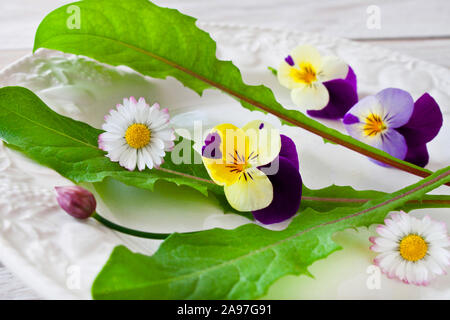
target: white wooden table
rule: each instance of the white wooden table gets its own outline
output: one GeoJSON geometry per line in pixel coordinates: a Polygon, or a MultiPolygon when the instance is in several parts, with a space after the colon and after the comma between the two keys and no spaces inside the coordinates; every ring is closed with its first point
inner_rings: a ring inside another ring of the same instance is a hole
{"type": "MultiPolygon", "coordinates": [[[[450,0],[387,0],[381,1],[367,0],[324,0],[320,1],[290,0],[230,0],[226,1],[216,0],[153,0],[158,5],[176,8],[182,12],[196,17],[202,21],[255,26],[271,28],[316,32],[367,42],[390,48],[408,55],[448,67],[450,67],[450,0]]],[[[73,1],[61,0],[21,0],[3,1],[0,5],[0,69],[32,51],[33,37],[39,23],[47,13],[61,5],[73,1]]],[[[39,293],[33,292],[25,286],[8,270],[2,266],[0,261],[0,299],[39,299],[39,293]]]]}

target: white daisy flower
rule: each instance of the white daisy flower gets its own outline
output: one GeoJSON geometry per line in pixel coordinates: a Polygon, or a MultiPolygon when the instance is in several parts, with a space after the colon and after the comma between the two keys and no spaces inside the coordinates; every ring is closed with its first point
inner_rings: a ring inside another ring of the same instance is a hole
{"type": "Polygon", "coordinates": [[[418,219],[403,212],[396,214],[392,214],[390,219],[385,219],[385,225],[378,226],[376,230],[380,237],[371,237],[370,240],[373,244],[371,250],[381,253],[374,259],[374,263],[390,278],[397,278],[405,283],[426,286],[437,275],[441,275],[446,274],[445,268],[450,264],[450,252],[445,248],[450,246],[450,239],[448,235],[445,223],[432,220],[430,217],[426,216],[422,219],[418,219]]]}
{"type": "Polygon", "coordinates": [[[137,167],[141,171],[147,167],[150,169],[161,165],[166,151],[170,151],[173,149],[175,136],[173,128],[169,127],[169,123],[170,117],[167,109],[160,110],[160,106],[156,103],[150,107],[146,102],[144,98],[140,98],[137,102],[133,96],[128,99],[124,99],[122,104],[118,104],[116,109],[112,109],[109,114],[105,116],[105,122],[101,128],[106,131],[100,135],[98,140],[99,148],[107,152],[107,157],[131,171],[137,167]]]}

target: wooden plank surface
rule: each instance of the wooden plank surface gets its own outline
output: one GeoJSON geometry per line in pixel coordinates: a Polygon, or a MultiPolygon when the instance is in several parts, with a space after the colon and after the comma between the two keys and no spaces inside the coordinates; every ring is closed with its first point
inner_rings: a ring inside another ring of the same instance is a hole
{"type": "MultiPolygon", "coordinates": [[[[226,0],[155,0],[155,4],[179,9],[182,12],[196,17],[201,21],[275,28],[281,30],[292,30],[324,33],[329,35],[362,41],[389,48],[411,56],[445,66],[450,68],[450,0],[385,0],[381,1],[365,0],[327,0],[317,1],[295,0],[226,0]],[[379,11],[380,28],[367,28],[367,20],[374,15],[374,4],[379,11]]],[[[35,30],[47,13],[61,5],[71,2],[66,0],[20,0],[8,1],[2,0],[0,6],[0,69],[21,57],[31,52],[35,30]]],[[[0,264],[0,299],[37,299],[39,295],[26,288],[22,283],[0,264]]]]}

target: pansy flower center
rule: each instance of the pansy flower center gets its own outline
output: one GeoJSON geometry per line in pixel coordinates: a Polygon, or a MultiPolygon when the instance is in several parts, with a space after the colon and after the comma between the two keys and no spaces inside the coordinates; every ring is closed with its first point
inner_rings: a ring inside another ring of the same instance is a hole
{"type": "Polygon", "coordinates": [[[310,84],[316,81],[317,81],[317,73],[314,67],[309,63],[301,63],[298,69],[294,67],[290,69],[290,75],[293,79],[294,81],[307,84],[310,84]]]}
{"type": "Polygon", "coordinates": [[[371,113],[366,119],[365,124],[363,128],[364,134],[367,136],[376,136],[376,135],[381,133],[387,129],[387,126],[379,115],[378,115],[371,113]]]}
{"type": "Polygon", "coordinates": [[[146,125],[138,123],[135,123],[128,127],[125,134],[125,138],[128,145],[133,148],[138,149],[142,148],[148,145],[150,141],[151,133],[149,129],[146,125]]]}
{"type": "Polygon", "coordinates": [[[413,234],[411,234],[404,237],[400,242],[399,247],[400,255],[406,260],[414,262],[420,260],[425,257],[428,250],[428,246],[425,240],[420,236],[413,234]]]}
{"type": "Polygon", "coordinates": [[[239,175],[239,180],[243,177],[246,181],[248,178],[253,179],[253,178],[249,172],[247,172],[247,169],[251,167],[249,160],[253,160],[257,157],[252,153],[247,157],[243,156],[245,155],[240,155],[236,150],[233,156],[232,154],[233,163],[227,165],[226,167],[227,167],[230,173],[233,173],[239,175]]]}

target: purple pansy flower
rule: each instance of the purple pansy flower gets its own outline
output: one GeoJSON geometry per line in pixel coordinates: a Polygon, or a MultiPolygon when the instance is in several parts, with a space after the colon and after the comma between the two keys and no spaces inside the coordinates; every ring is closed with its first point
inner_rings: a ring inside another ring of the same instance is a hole
{"type": "Polygon", "coordinates": [[[328,56],[322,57],[316,48],[306,45],[300,45],[293,50],[280,64],[277,74],[280,84],[292,90],[291,95],[292,100],[299,109],[304,110],[311,116],[332,119],[337,119],[342,118],[349,109],[358,101],[356,81],[356,76],[352,68],[339,58],[332,56],[328,56]]]}
{"type": "MultiPolygon", "coordinates": [[[[415,103],[409,93],[403,90],[394,88],[390,88],[380,91],[377,95],[365,97],[352,107],[344,117],[343,122],[349,134],[353,137],[370,145],[380,149],[395,157],[423,167],[428,163],[429,157],[426,144],[432,140],[438,133],[443,123],[443,117],[437,102],[427,93],[423,94],[415,103]]],[[[378,164],[387,166],[374,160],[378,164]]]]}

